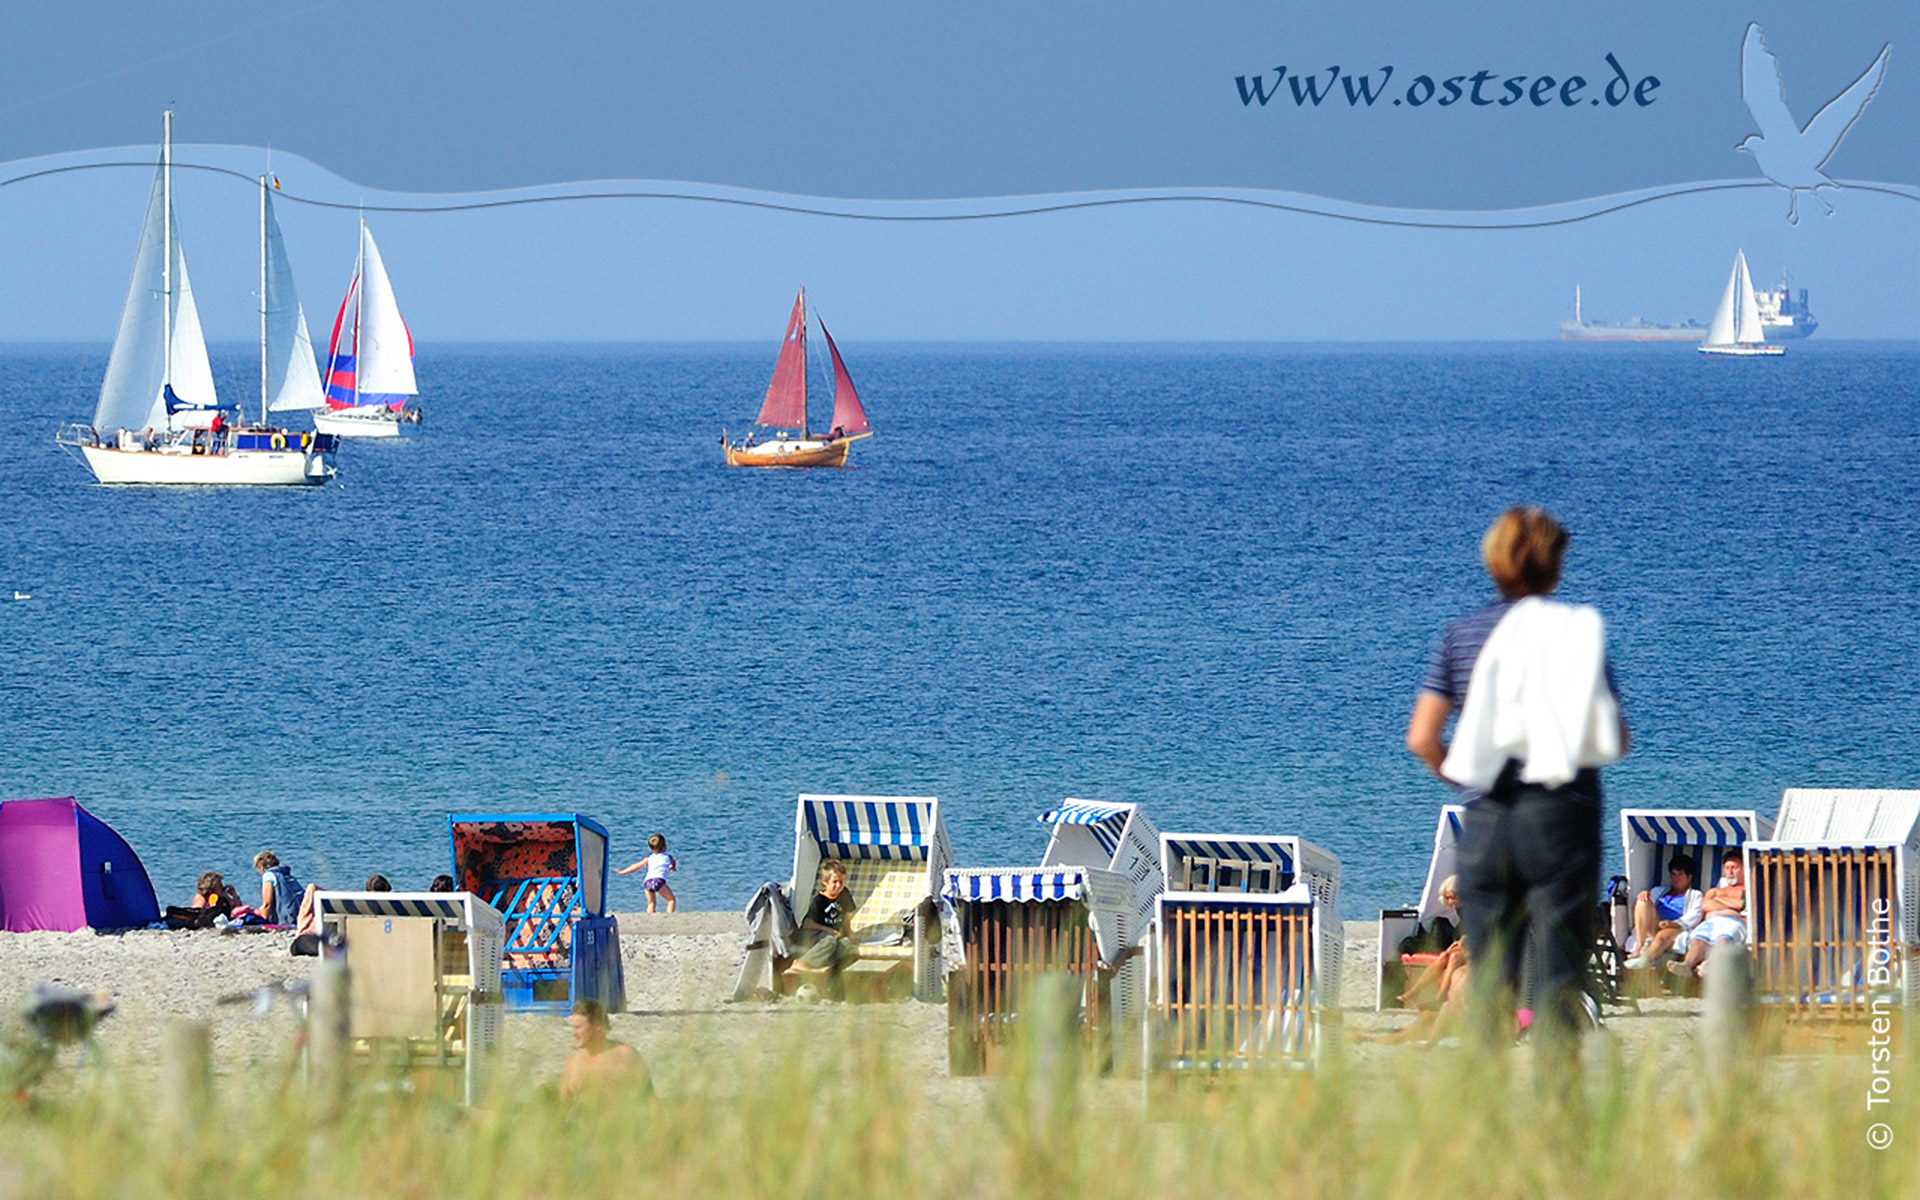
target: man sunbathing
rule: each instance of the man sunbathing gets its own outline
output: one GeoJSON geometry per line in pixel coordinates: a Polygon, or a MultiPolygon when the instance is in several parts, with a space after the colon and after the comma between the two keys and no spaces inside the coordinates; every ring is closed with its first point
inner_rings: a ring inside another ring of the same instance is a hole
{"type": "Polygon", "coordinates": [[[605,1006],[595,999],[583,998],[574,1003],[568,1022],[576,1048],[563,1067],[559,1089],[561,1099],[572,1100],[586,1094],[633,1088],[646,1097],[652,1094],[651,1080],[643,1061],[631,1045],[609,1039],[610,1022],[605,1006]]]}
{"type": "Polygon", "coordinates": [[[1669,964],[1668,971],[1678,975],[1700,975],[1712,944],[1723,941],[1743,943],[1747,940],[1746,901],[1742,858],[1731,854],[1724,862],[1719,886],[1707,890],[1702,905],[1702,918],[1698,926],[1680,942],[1685,957],[1679,962],[1669,964]]]}

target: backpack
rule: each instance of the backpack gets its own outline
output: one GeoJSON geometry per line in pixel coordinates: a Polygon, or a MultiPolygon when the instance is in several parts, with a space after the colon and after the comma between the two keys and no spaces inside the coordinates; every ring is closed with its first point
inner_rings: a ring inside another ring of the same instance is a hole
{"type": "Polygon", "coordinates": [[[280,864],[268,869],[264,874],[272,878],[273,912],[262,914],[270,924],[291,929],[296,925],[300,906],[305,890],[287,866],[280,864]]]}

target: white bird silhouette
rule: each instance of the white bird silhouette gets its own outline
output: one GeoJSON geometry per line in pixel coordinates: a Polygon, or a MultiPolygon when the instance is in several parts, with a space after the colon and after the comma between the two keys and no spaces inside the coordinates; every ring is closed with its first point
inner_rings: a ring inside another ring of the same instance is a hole
{"type": "Polygon", "coordinates": [[[1831,216],[1834,209],[1817,191],[1823,187],[1838,188],[1838,184],[1821,170],[1853,123],[1857,120],[1883,80],[1891,44],[1885,45],[1871,66],[1841,94],[1829,102],[1802,128],[1787,107],[1775,57],[1765,47],[1758,23],[1748,24],[1742,50],[1742,95],[1761,133],[1746,138],[1735,148],[1752,154],[1766,178],[1790,191],[1789,221],[1798,224],[1798,192],[1810,191],[1831,216]]]}

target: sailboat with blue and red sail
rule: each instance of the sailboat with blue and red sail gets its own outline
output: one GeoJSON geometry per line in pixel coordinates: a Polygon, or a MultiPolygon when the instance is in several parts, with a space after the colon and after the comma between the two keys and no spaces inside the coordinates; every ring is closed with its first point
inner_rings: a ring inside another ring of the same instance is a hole
{"type": "Polygon", "coordinates": [[[806,294],[803,287],[796,297],[771,380],[756,421],[758,428],[773,430],[773,436],[764,440],[754,431],[738,441],[729,441],[724,430],[721,439],[728,466],[793,467],[844,467],[852,442],[872,436],[872,429],[856,389],[839,352],[823,322],[819,325],[829,353],[834,384],[832,417],[827,433],[809,433],[807,418],[808,367],[806,294]]]}
{"type": "Polygon", "coordinates": [[[314,409],[315,429],[345,437],[394,438],[421,421],[420,410],[407,404],[417,392],[411,334],[401,314],[382,257],[363,218],[354,274],[336,317],[329,346],[324,409],[314,409]]]}

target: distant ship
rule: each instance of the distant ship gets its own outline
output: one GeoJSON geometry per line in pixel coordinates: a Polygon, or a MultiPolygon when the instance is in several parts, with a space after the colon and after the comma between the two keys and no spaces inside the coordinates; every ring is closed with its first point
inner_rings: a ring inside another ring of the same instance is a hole
{"type": "MultiPolygon", "coordinates": [[[[1700,343],[1705,338],[1707,326],[1690,319],[1677,324],[1658,324],[1636,317],[1624,323],[1589,322],[1583,319],[1580,289],[1576,286],[1576,312],[1574,320],[1558,322],[1565,341],[1623,341],[1700,343]]],[[[1800,288],[1796,298],[1783,279],[1781,287],[1774,291],[1754,290],[1753,294],[1766,342],[1782,342],[1807,337],[1819,327],[1809,308],[1807,288],[1800,288]]]]}

